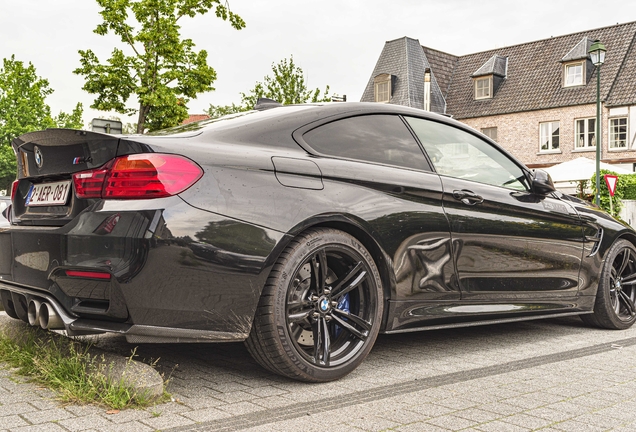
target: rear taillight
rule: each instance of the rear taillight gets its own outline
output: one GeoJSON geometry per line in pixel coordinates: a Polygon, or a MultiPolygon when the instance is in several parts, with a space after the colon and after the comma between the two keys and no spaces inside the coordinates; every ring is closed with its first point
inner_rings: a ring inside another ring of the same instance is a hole
{"type": "Polygon", "coordinates": [[[172,196],[185,191],[200,179],[203,174],[202,170],[196,163],[182,156],[152,153],[131,155],[116,158],[100,168],[95,170],[80,172],[73,175],[76,197],[81,198],[130,199],[158,198],[172,196]]]}
{"type": "Polygon", "coordinates": [[[19,181],[20,180],[16,180],[12,183],[11,196],[11,202],[13,202],[17,192],[19,181]]]}

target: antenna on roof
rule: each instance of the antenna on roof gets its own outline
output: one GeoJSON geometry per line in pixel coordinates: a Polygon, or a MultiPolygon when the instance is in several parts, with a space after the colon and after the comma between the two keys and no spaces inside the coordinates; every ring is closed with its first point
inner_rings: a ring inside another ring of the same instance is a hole
{"type": "Polygon", "coordinates": [[[259,98],[256,103],[254,107],[254,110],[265,110],[277,107],[281,107],[283,106],[280,102],[267,98],[259,98]]]}

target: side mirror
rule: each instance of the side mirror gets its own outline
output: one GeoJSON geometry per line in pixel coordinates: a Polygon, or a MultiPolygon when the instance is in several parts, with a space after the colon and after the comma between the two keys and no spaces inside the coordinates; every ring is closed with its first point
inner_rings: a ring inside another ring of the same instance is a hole
{"type": "Polygon", "coordinates": [[[531,187],[533,192],[540,195],[546,195],[550,193],[555,191],[556,189],[550,176],[546,171],[539,169],[535,169],[532,173],[532,183],[531,187]]]}

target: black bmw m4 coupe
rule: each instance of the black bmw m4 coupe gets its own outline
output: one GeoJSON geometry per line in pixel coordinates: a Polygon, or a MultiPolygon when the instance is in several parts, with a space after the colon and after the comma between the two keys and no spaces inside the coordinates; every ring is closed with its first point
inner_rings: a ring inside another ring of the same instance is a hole
{"type": "Polygon", "coordinates": [[[338,379],[355,369],[369,353],[379,333],[393,333],[577,315],[590,325],[623,330],[636,321],[636,232],[590,204],[557,192],[545,171],[531,171],[487,137],[452,119],[405,107],[382,104],[345,103],[281,106],[268,102],[252,111],[191,124],[151,134],[122,136],[75,130],[48,130],[26,134],[12,140],[19,168],[7,214],[11,225],[0,228],[0,295],[7,315],[47,329],[64,329],[70,335],[117,332],[133,343],[162,343],[244,341],[255,360],[268,370],[294,379],[317,382],[338,379]]]}

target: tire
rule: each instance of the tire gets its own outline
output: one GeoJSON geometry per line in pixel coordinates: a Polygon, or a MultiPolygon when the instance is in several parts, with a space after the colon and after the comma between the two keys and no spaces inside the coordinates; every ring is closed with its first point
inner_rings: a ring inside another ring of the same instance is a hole
{"type": "Polygon", "coordinates": [[[593,315],[581,315],[582,320],[587,324],[608,329],[626,329],[632,326],[636,320],[636,249],[633,244],[626,240],[617,240],[608,251],[601,274],[595,302],[593,315]]]}
{"type": "Polygon", "coordinates": [[[372,348],[380,328],[383,309],[382,285],[378,270],[370,254],[362,244],[349,234],[333,229],[311,229],[294,239],[281,255],[273,268],[262,293],[249,337],[245,343],[253,358],[268,370],[297,380],[312,382],[324,382],[339,379],[354,370],[364,359],[372,348]]]}

